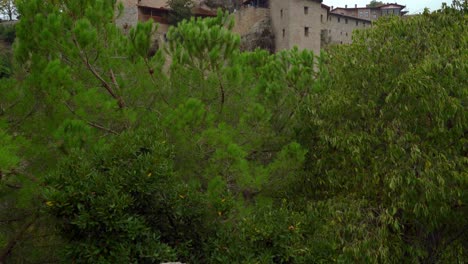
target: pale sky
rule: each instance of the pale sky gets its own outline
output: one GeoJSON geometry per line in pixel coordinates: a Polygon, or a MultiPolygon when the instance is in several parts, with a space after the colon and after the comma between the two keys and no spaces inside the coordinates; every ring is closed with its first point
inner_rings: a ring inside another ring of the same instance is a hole
{"type": "MultiPolygon", "coordinates": [[[[420,13],[423,12],[425,7],[428,7],[432,11],[436,10],[441,8],[443,2],[446,2],[450,6],[453,0],[381,0],[382,2],[387,3],[397,3],[401,5],[405,5],[406,7],[405,11],[409,11],[410,14],[420,13]]],[[[337,7],[345,7],[346,4],[349,7],[354,7],[356,3],[360,7],[364,7],[372,0],[323,0],[323,4],[330,6],[337,7]]]]}

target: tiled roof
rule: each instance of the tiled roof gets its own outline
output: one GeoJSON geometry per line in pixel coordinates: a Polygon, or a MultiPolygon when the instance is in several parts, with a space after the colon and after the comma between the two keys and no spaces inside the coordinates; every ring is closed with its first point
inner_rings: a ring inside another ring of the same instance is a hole
{"type": "MultiPolygon", "coordinates": [[[[170,8],[167,3],[167,0],[139,0],[138,4],[137,5],[141,7],[147,7],[156,9],[169,10],[170,10],[170,8]]],[[[195,6],[192,10],[192,13],[196,15],[209,16],[216,16],[216,12],[203,8],[199,6],[195,6]]]]}

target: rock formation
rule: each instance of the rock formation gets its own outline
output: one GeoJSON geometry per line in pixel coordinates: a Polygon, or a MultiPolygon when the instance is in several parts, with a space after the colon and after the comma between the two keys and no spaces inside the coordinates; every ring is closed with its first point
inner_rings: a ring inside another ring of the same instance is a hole
{"type": "Polygon", "coordinates": [[[251,51],[257,48],[265,49],[273,53],[275,50],[274,40],[275,36],[272,30],[271,19],[267,17],[255,23],[250,30],[246,33],[241,35],[241,50],[246,51],[251,51]]]}

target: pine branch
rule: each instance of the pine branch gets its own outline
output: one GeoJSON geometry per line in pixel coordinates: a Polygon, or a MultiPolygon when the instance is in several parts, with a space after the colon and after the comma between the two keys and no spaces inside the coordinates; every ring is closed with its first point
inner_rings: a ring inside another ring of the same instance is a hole
{"type": "Polygon", "coordinates": [[[16,234],[7,244],[0,252],[0,264],[6,264],[6,260],[9,255],[10,255],[14,248],[19,242],[23,237],[27,230],[35,223],[37,219],[37,215],[35,215],[32,219],[23,226],[16,234]]]}
{"type": "MultiPolygon", "coordinates": [[[[147,58],[144,58],[144,61],[150,75],[150,78],[154,86],[155,84],[156,86],[156,81],[154,77],[154,71],[150,66],[147,58]]],[[[170,106],[170,105],[167,99],[161,94],[159,94],[160,97],[166,105],[170,106]]],[[[149,105],[151,108],[155,101],[154,96],[149,105]]]]}
{"type": "MultiPolygon", "coordinates": [[[[106,90],[118,103],[118,105],[120,109],[125,108],[125,103],[123,100],[123,98],[115,93],[111,85],[98,73],[94,67],[89,61],[89,59],[87,53],[82,49],[81,48],[74,35],[73,36],[73,42],[79,51],[80,57],[82,61],[90,72],[98,79],[106,90]]],[[[114,79],[114,85],[118,85],[115,81],[115,76],[114,79]]],[[[111,73],[113,76],[113,73],[111,69],[111,73]]],[[[96,58],[97,59],[98,55],[96,58]]]]}
{"type": "Polygon", "coordinates": [[[96,123],[89,121],[78,115],[74,109],[66,102],[64,102],[64,103],[69,110],[73,115],[81,120],[85,121],[86,123],[92,127],[96,128],[115,135],[119,134],[118,132],[111,129],[105,127],[96,123]]]}

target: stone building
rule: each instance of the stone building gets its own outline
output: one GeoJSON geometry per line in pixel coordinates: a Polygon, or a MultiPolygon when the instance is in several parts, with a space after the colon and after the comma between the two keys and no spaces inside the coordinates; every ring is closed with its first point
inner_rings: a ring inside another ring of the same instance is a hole
{"type": "MultiPolygon", "coordinates": [[[[167,3],[167,0],[118,0],[123,4],[124,8],[123,12],[116,21],[117,25],[126,30],[134,26],[139,22],[143,22],[151,19],[152,20],[159,24],[156,34],[156,38],[158,42],[163,41],[170,25],[167,19],[168,16],[171,11],[167,3]]],[[[195,6],[192,10],[193,15],[197,17],[211,17],[216,16],[216,10],[213,10],[206,6],[200,1],[195,1],[195,6]]]]}
{"type": "Polygon", "coordinates": [[[270,15],[272,19],[272,25],[276,38],[275,44],[277,51],[285,49],[290,49],[296,46],[300,49],[311,49],[315,51],[320,51],[320,45],[321,23],[320,21],[321,11],[321,0],[292,0],[288,1],[280,0],[270,0],[270,15]]]}
{"type": "Polygon", "coordinates": [[[324,46],[332,44],[348,44],[352,42],[352,34],[357,29],[363,29],[371,27],[373,21],[382,16],[389,15],[393,15],[402,16],[406,14],[405,7],[396,3],[390,4],[386,4],[375,7],[364,7],[344,8],[335,8],[325,5],[322,0],[260,0],[261,6],[258,5],[259,0],[244,0],[242,4],[261,8],[265,8],[269,9],[273,31],[275,36],[275,50],[278,51],[285,49],[289,49],[295,46],[301,49],[312,49],[317,55],[324,46]]]}
{"type": "Polygon", "coordinates": [[[349,16],[345,15],[328,12],[327,15],[327,19],[325,23],[322,23],[322,47],[332,44],[350,44],[352,41],[352,35],[354,30],[359,29],[363,29],[367,28],[371,26],[371,22],[367,20],[349,16]]]}
{"type": "MultiPolygon", "coordinates": [[[[330,44],[351,44],[353,32],[357,29],[364,29],[370,27],[373,21],[384,15],[396,15],[401,16],[405,14],[404,6],[396,4],[387,4],[372,8],[368,7],[362,8],[357,7],[351,8],[333,8],[323,4],[321,0],[222,0],[230,5],[227,9],[231,11],[236,21],[234,31],[242,36],[243,46],[250,50],[257,46],[274,51],[278,51],[295,47],[302,49],[311,49],[318,55],[321,49],[330,44]]],[[[125,9],[117,24],[125,29],[135,25],[139,21],[144,21],[152,19],[160,24],[158,31],[161,41],[169,26],[166,19],[170,10],[167,5],[167,0],[120,0],[124,5],[125,9]]],[[[215,10],[210,8],[212,0],[196,0],[196,6],[192,11],[195,16],[207,17],[215,15],[215,10]]]]}
{"type": "Polygon", "coordinates": [[[348,8],[348,6],[342,7],[332,8],[331,12],[335,14],[339,14],[372,21],[376,20],[382,16],[392,15],[401,16],[405,15],[408,11],[404,11],[405,6],[394,3],[388,3],[374,7],[368,7],[370,6],[363,7],[359,7],[356,5],[352,8],[348,8]]]}

